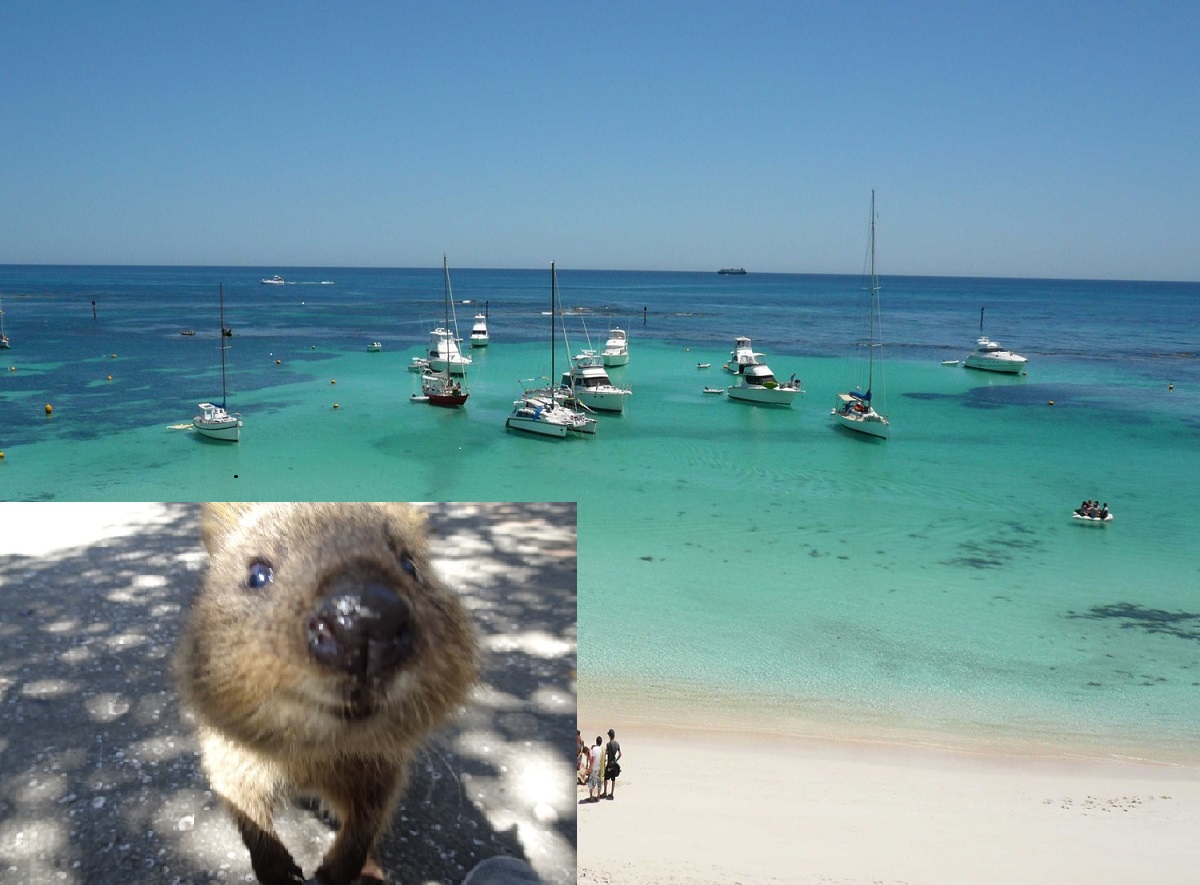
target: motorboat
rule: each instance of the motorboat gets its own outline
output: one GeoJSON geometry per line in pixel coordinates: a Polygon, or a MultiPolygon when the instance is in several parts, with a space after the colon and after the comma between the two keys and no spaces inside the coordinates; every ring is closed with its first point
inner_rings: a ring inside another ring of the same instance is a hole
{"type": "Polygon", "coordinates": [[[267,285],[285,285],[285,280],[280,275],[276,274],[269,278],[264,278],[260,280],[261,283],[267,285]]]}
{"type": "Polygon", "coordinates": [[[194,337],[196,334],[195,330],[191,329],[184,329],[180,331],[181,336],[188,337],[194,337]]]}
{"type": "Polygon", "coordinates": [[[710,387],[706,386],[703,390],[704,394],[715,395],[722,395],[725,393],[725,389],[720,387],[710,387]]]}
{"type": "Polygon", "coordinates": [[[763,354],[753,350],[750,337],[738,336],[735,340],[734,350],[730,352],[730,360],[722,367],[734,375],[741,374],[746,366],[755,365],[763,354]]]}
{"type": "Polygon", "coordinates": [[[612,383],[602,363],[602,358],[593,351],[586,350],[573,358],[573,367],[562,375],[562,389],[568,393],[568,400],[598,411],[623,412],[625,399],[632,394],[631,389],[618,387],[612,383]]]}
{"type": "Polygon", "coordinates": [[[759,362],[744,366],[740,374],[741,383],[727,388],[729,398],[756,404],[790,406],[797,395],[802,392],[800,382],[793,376],[785,383],[779,383],[766,363],[759,362]]]}
{"type": "Polygon", "coordinates": [[[614,367],[627,365],[629,361],[628,342],[626,332],[618,328],[611,329],[602,354],[602,359],[604,367],[614,367]]]}
{"type": "Polygon", "coordinates": [[[1017,374],[1025,370],[1028,360],[1024,357],[1005,349],[998,343],[985,336],[980,336],[977,341],[977,348],[964,360],[964,365],[969,368],[1004,373],[1017,374]]]}
{"type": "Polygon", "coordinates": [[[381,342],[376,341],[367,345],[367,352],[380,352],[382,348],[381,342]]]}
{"type": "Polygon", "coordinates": [[[197,405],[201,413],[193,418],[193,425],[196,431],[206,437],[217,440],[238,442],[240,438],[240,433],[243,423],[239,414],[231,414],[222,406],[209,403],[201,403],[197,405]]]}
{"type": "Polygon", "coordinates": [[[881,439],[889,439],[890,425],[887,417],[874,408],[873,391],[877,361],[882,368],[882,344],[880,340],[879,295],[880,290],[876,268],[875,247],[875,198],[872,190],[869,259],[870,268],[869,283],[869,302],[868,339],[864,342],[866,349],[866,385],[837,394],[837,401],[831,411],[834,420],[841,427],[881,439]],[[880,356],[875,356],[878,349],[880,356]]]}
{"type": "Polygon", "coordinates": [[[437,372],[447,371],[451,374],[463,375],[467,367],[471,364],[472,358],[463,354],[460,349],[456,335],[449,328],[439,327],[431,331],[427,358],[429,368],[437,372]]]}
{"type": "Polygon", "coordinates": [[[977,348],[964,360],[964,365],[969,368],[1011,374],[1021,373],[1026,367],[1028,360],[1024,357],[1005,349],[998,343],[983,335],[984,308],[980,309],[980,336],[977,340],[977,348]]]}
{"type": "Polygon", "coordinates": [[[711,363],[697,363],[697,369],[706,369],[711,367],[711,363]]]}
{"type": "Polygon", "coordinates": [[[487,323],[487,316],[484,314],[477,314],[474,318],[474,322],[470,336],[470,347],[486,347],[489,343],[489,335],[487,323]]]}
{"type": "Polygon", "coordinates": [[[413,357],[408,366],[408,371],[416,373],[424,373],[429,367],[429,361],[423,357],[413,357]]]}

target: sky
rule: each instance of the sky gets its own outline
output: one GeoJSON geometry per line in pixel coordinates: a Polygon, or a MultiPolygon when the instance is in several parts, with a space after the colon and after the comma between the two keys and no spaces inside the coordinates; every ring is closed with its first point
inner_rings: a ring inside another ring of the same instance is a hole
{"type": "Polygon", "coordinates": [[[453,267],[545,267],[707,271],[736,264],[754,272],[860,273],[874,188],[880,273],[1200,281],[1200,3],[1180,2],[714,2],[212,2],[0,0],[0,263],[433,267],[447,254],[453,267]]]}

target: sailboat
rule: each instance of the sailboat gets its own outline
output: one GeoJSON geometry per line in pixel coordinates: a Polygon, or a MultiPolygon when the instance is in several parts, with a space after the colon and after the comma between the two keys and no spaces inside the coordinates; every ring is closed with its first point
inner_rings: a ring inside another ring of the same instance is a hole
{"type": "MultiPolygon", "coordinates": [[[[450,350],[447,350],[447,360],[442,371],[435,371],[432,367],[433,359],[422,375],[422,398],[432,405],[447,407],[455,407],[464,405],[469,396],[466,380],[465,364],[471,362],[467,358],[459,367],[459,374],[463,375],[462,382],[451,376],[450,350]]],[[[453,308],[451,287],[447,260],[444,255],[444,290],[445,314],[444,329],[451,342],[455,342],[456,352],[457,326],[456,317],[451,325],[453,308]]]]}
{"type": "Polygon", "coordinates": [[[238,442],[243,423],[239,413],[229,414],[226,409],[226,368],[225,351],[227,347],[225,339],[232,336],[232,331],[225,327],[223,313],[223,285],[219,288],[220,310],[220,339],[222,382],[222,400],[220,406],[210,403],[199,403],[201,413],[193,418],[193,425],[199,434],[217,440],[238,442]]]}
{"type": "Polygon", "coordinates": [[[0,304],[0,348],[10,348],[11,344],[6,332],[2,304],[0,304]]]}
{"type": "MultiPolygon", "coordinates": [[[[569,432],[583,434],[595,434],[597,421],[557,400],[552,379],[551,386],[545,389],[525,389],[521,398],[513,402],[513,410],[506,420],[506,428],[562,439],[569,432]]],[[[551,372],[550,379],[554,377],[555,336],[557,324],[557,287],[555,266],[552,262],[551,271],[551,372]]]]}
{"type": "Polygon", "coordinates": [[[867,382],[865,390],[855,389],[837,395],[838,401],[831,413],[837,423],[848,429],[887,440],[891,431],[888,419],[876,411],[873,404],[873,385],[876,359],[875,352],[883,347],[880,340],[879,291],[875,252],[875,196],[872,190],[869,261],[870,271],[869,294],[870,319],[869,324],[869,339],[866,343],[867,351],[867,382]]]}

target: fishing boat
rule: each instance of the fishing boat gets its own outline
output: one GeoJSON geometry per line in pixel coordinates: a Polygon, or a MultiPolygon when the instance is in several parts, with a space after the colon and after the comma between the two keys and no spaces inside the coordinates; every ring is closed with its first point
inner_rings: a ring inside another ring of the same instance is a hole
{"type": "Polygon", "coordinates": [[[568,394],[568,401],[599,411],[623,412],[625,400],[632,393],[631,389],[619,387],[613,384],[602,363],[601,357],[591,350],[586,350],[572,358],[572,369],[562,374],[562,387],[568,394]]]}
{"type": "Polygon", "coordinates": [[[476,314],[474,318],[474,322],[470,336],[470,347],[486,347],[489,343],[490,338],[488,330],[488,318],[485,305],[485,313],[476,314]]]}
{"type": "Polygon", "coordinates": [[[611,329],[602,354],[603,366],[608,367],[614,367],[628,365],[629,359],[628,342],[626,332],[618,328],[611,329]]]}
{"type": "Polygon", "coordinates": [[[223,284],[219,289],[220,317],[220,326],[219,345],[221,353],[222,397],[220,405],[206,402],[198,404],[201,413],[193,418],[193,425],[198,433],[213,440],[238,442],[243,424],[240,413],[229,413],[226,408],[226,365],[225,352],[227,348],[226,339],[233,334],[224,324],[223,311],[223,284]]]}
{"type": "Polygon", "coordinates": [[[742,267],[728,267],[726,268],[722,268],[718,270],[718,275],[746,275],[747,271],[742,267]]]}
{"type": "Polygon", "coordinates": [[[984,308],[981,308],[980,321],[980,336],[977,340],[977,348],[964,360],[964,365],[969,368],[1011,374],[1021,373],[1026,367],[1028,360],[1024,357],[1005,349],[998,343],[983,335],[984,308]]]}
{"type": "MultiPolygon", "coordinates": [[[[584,435],[593,435],[596,431],[597,421],[582,412],[559,401],[556,390],[552,387],[545,389],[530,389],[523,386],[523,396],[513,403],[513,410],[506,420],[505,428],[562,439],[569,432],[584,435]]],[[[555,340],[557,329],[557,285],[555,263],[551,265],[551,332],[550,336],[551,364],[550,378],[554,378],[554,356],[556,348],[555,340]]]]}
{"type": "Polygon", "coordinates": [[[6,349],[11,347],[11,343],[9,338],[6,333],[4,314],[2,304],[0,304],[0,348],[6,349]]]}
{"type": "Polygon", "coordinates": [[[730,354],[730,359],[723,365],[724,369],[732,374],[741,374],[746,366],[757,364],[758,358],[764,355],[753,350],[750,337],[736,336],[734,349],[730,354]]]}
{"type": "Polygon", "coordinates": [[[367,345],[367,352],[381,352],[382,346],[381,342],[377,341],[373,341],[367,345]]]}
{"type": "MultiPolygon", "coordinates": [[[[469,397],[466,375],[466,364],[470,362],[470,358],[463,358],[459,363],[457,372],[453,370],[452,353],[447,351],[447,360],[442,363],[442,368],[438,369],[431,353],[428,367],[421,377],[423,395],[431,405],[446,407],[455,407],[464,405],[469,397]],[[453,376],[457,374],[462,376],[462,382],[453,376]]],[[[452,292],[448,269],[448,261],[444,255],[444,309],[445,313],[443,330],[447,333],[449,342],[457,353],[457,324],[453,314],[452,292]]]]}
{"type": "Polygon", "coordinates": [[[867,342],[862,342],[867,351],[867,382],[864,389],[855,388],[837,395],[838,401],[830,412],[837,424],[848,429],[886,440],[891,432],[888,419],[874,408],[873,391],[877,349],[881,352],[879,304],[879,290],[875,252],[875,198],[872,190],[869,259],[869,333],[867,342]]]}
{"type": "Polygon", "coordinates": [[[787,382],[782,383],[778,382],[769,366],[762,362],[744,366],[740,375],[740,383],[727,388],[728,398],[761,405],[790,406],[795,398],[801,391],[800,381],[793,374],[787,382]]]}
{"type": "Polygon", "coordinates": [[[260,280],[261,283],[267,285],[285,285],[285,280],[280,275],[276,274],[269,278],[264,278],[260,280]]]}

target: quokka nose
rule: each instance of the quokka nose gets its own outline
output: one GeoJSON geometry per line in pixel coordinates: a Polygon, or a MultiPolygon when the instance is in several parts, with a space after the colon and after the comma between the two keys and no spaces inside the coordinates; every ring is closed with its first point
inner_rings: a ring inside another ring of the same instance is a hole
{"type": "Polygon", "coordinates": [[[329,592],[320,599],[308,618],[306,628],[309,651],[315,660],[325,666],[359,677],[377,677],[385,674],[402,664],[412,652],[415,640],[411,607],[387,587],[380,584],[339,579],[333,582],[329,592]]]}

